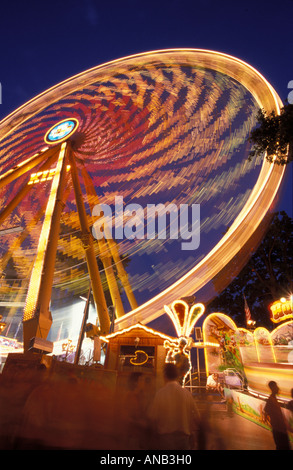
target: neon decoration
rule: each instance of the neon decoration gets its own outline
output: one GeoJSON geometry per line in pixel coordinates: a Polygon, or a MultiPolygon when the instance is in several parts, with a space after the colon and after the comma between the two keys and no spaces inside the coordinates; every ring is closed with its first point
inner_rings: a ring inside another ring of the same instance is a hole
{"type": "Polygon", "coordinates": [[[124,334],[127,333],[131,332],[133,329],[137,329],[138,328],[143,330],[148,333],[150,333],[156,335],[165,340],[172,341],[173,337],[172,339],[171,337],[161,333],[151,328],[141,324],[134,324],[136,325],[131,325],[131,326],[122,330],[120,330],[105,336],[100,336],[101,341],[108,343],[111,339],[124,334]]]}
{"type": "Polygon", "coordinates": [[[191,346],[188,347],[188,342],[185,338],[181,337],[177,341],[173,342],[167,341],[164,342],[164,346],[167,351],[166,358],[166,362],[175,363],[177,367],[178,373],[178,379],[181,385],[184,386],[186,378],[191,370],[192,365],[191,363],[189,349],[191,346]],[[187,347],[189,350],[187,351],[187,347]]]}
{"type": "Polygon", "coordinates": [[[190,336],[193,328],[199,318],[203,315],[205,308],[203,304],[199,303],[195,304],[190,307],[184,300],[177,300],[172,303],[170,307],[166,305],[164,307],[165,311],[172,321],[178,336],[178,340],[174,342],[166,341],[164,343],[164,347],[168,350],[166,358],[166,362],[175,362],[180,370],[183,366],[184,371],[181,380],[182,385],[184,385],[185,380],[191,368],[190,356],[189,352],[192,346],[192,339],[190,336]]]}
{"type": "MultiPolygon", "coordinates": [[[[279,113],[282,106],[281,100],[266,79],[254,68],[237,58],[210,50],[188,49],[174,49],[142,53],[106,63],[67,79],[34,98],[2,120],[0,124],[0,174],[8,173],[44,148],[44,139],[51,150],[73,136],[72,152],[80,172],[86,172],[96,193],[83,194],[91,220],[90,206],[100,203],[111,204],[117,194],[123,197],[125,204],[134,201],[143,207],[147,204],[201,204],[200,247],[190,252],[181,250],[181,240],[137,240],[136,244],[124,238],[118,245],[119,255],[127,260],[127,271],[138,307],[132,308],[124,291],[122,295],[126,307],[125,314],[115,320],[115,329],[122,329],[137,323],[147,323],[164,314],[164,305],[169,305],[176,299],[195,294],[206,287],[206,303],[216,291],[222,291],[228,279],[223,270],[232,260],[236,271],[240,269],[248,241],[259,242],[252,237],[256,230],[266,231],[266,216],[272,209],[286,168],[269,164],[261,158],[250,162],[247,157],[251,149],[247,139],[256,122],[256,111],[260,108],[279,113]]],[[[0,295],[22,303],[26,298],[31,270],[37,251],[49,182],[40,185],[29,184],[29,193],[22,197],[10,217],[20,222],[26,237],[2,236],[0,258],[5,258],[2,269],[9,263],[14,266],[15,278],[1,278],[0,295]]],[[[60,305],[72,307],[72,298],[87,294],[89,277],[81,241],[77,233],[77,207],[69,178],[57,252],[52,304],[54,321],[60,319],[60,305]]],[[[22,174],[16,185],[11,181],[0,193],[1,211],[17,196],[19,188],[27,182],[22,174]]],[[[51,325],[52,341],[57,337],[59,327],[51,325]]],[[[70,329],[72,319],[69,313],[62,325],[70,329]]],[[[250,245],[247,255],[254,249],[250,245]]]]}
{"type": "Polygon", "coordinates": [[[288,320],[293,317],[293,296],[291,296],[290,300],[282,299],[276,301],[272,304],[269,307],[269,308],[271,312],[271,321],[275,323],[279,323],[279,322],[288,320]]]}
{"type": "Polygon", "coordinates": [[[148,354],[144,351],[140,350],[137,350],[135,353],[135,357],[130,359],[130,363],[135,366],[140,366],[146,363],[148,363],[147,362],[149,358],[148,354]]]}
{"type": "Polygon", "coordinates": [[[172,303],[170,309],[166,304],[164,307],[165,311],[168,315],[172,321],[176,331],[178,337],[183,337],[188,338],[191,334],[193,328],[199,318],[204,314],[205,308],[203,304],[199,303],[195,304],[190,307],[188,305],[185,301],[181,300],[177,300],[172,303]]]}

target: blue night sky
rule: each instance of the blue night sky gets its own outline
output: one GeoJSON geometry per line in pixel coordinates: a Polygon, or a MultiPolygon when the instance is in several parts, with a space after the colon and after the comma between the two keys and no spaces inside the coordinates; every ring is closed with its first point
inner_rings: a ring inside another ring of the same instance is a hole
{"type": "MultiPolygon", "coordinates": [[[[215,0],[151,0],[144,2],[133,0],[110,0],[106,2],[99,0],[68,0],[45,2],[12,0],[1,5],[0,16],[0,42],[1,46],[0,77],[1,89],[0,120],[28,101],[47,89],[72,76],[103,63],[133,54],[162,49],[183,48],[209,49],[238,57],[257,69],[271,83],[284,103],[289,93],[288,84],[293,78],[293,45],[292,34],[293,0],[282,0],[278,2],[263,0],[249,0],[245,1],[225,0],[219,2],[215,0]]],[[[277,209],[286,211],[292,218],[292,164],[287,170],[277,209]]]]}
{"type": "MultiPolygon", "coordinates": [[[[1,119],[33,97],[59,82],[96,65],[128,55],[152,50],[183,47],[210,49],[236,56],[252,65],[263,74],[276,90],[284,102],[288,98],[288,82],[293,79],[293,52],[292,29],[293,0],[283,0],[279,2],[269,2],[265,0],[238,2],[227,0],[220,2],[213,0],[179,0],[138,2],[133,0],[103,2],[99,0],[67,1],[58,2],[53,0],[49,3],[33,1],[26,2],[18,1],[5,2],[1,7],[0,26],[1,53],[0,70],[0,81],[2,88],[2,102],[0,106],[0,115],[1,119]]],[[[278,209],[285,210],[292,218],[292,167],[288,169],[278,209]]]]}

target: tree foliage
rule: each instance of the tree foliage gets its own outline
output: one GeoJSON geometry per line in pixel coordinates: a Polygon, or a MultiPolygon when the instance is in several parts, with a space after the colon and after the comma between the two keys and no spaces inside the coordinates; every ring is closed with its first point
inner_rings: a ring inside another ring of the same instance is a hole
{"type": "Polygon", "coordinates": [[[211,303],[208,307],[208,312],[222,312],[232,317],[238,326],[245,326],[244,299],[245,295],[252,317],[256,322],[256,326],[261,326],[273,327],[270,319],[269,306],[272,302],[282,297],[288,298],[293,291],[293,220],[283,211],[279,213],[275,213],[271,224],[269,230],[256,251],[247,264],[240,273],[224,291],[215,299],[211,303]]]}
{"type": "Polygon", "coordinates": [[[250,153],[249,159],[262,154],[266,151],[266,158],[269,162],[281,165],[287,164],[293,160],[293,105],[287,104],[281,109],[280,116],[273,111],[269,114],[263,109],[259,109],[257,116],[258,126],[251,133],[249,139],[254,145],[253,149],[250,153]]]}

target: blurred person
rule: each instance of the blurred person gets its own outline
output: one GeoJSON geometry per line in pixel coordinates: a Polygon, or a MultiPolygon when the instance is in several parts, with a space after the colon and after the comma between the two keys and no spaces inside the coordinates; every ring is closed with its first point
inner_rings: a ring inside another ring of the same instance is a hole
{"type": "Polygon", "coordinates": [[[220,383],[219,381],[219,377],[217,373],[213,373],[208,377],[206,387],[207,392],[208,391],[219,392],[223,399],[225,399],[224,393],[223,392],[223,388],[220,383]]]}
{"type": "Polygon", "coordinates": [[[292,400],[290,400],[287,406],[287,407],[291,412],[292,414],[293,412],[293,387],[291,390],[291,396],[292,400]]]}
{"type": "Polygon", "coordinates": [[[192,442],[195,438],[199,425],[200,420],[198,411],[191,393],[180,385],[178,381],[178,369],[174,363],[166,363],[163,372],[165,381],[165,385],[156,392],[154,399],[149,409],[148,414],[154,438],[156,441],[155,449],[166,450],[190,450],[192,447],[192,442]]]}
{"type": "Polygon", "coordinates": [[[289,401],[287,405],[287,409],[291,412],[291,419],[289,419],[289,430],[292,434],[293,432],[293,387],[291,390],[291,396],[292,400],[289,401]]]}
{"type": "Polygon", "coordinates": [[[264,408],[265,418],[269,417],[270,422],[272,429],[273,438],[276,445],[276,450],[290,450],[290,445],[288,436],[287,431],[287,427],[285,419],[283,415],[281,407],[276,397],[279,392],[279,387],[275,381],[269,381],[268,385],[271,391],[271,395],[269,397],[264,408]]]}
{"type": "Polygon", "coordinates": [[[72,374],[61,376],[50,376],[31,392],[25,403],[22,415],[22,420],[17,439],[16,438],[14,449],[19,450],[78,450],[84,448],[84,440],[87,423],[85,413],[87,404],[84,398],[82,385],[79,380],[72,374]]]}
{"type": "Polygon", "coordinates": [[[141,372],[134,371],[129,374],[127,379],[127,383],[123,386],[118,387],[117,393],[118,391],[117,399],[115,404],[116,410],[115,414],[117,418],[115,425],[119,430],[121,450],[137,450],[147,448],[147,419],[146,410],[149,398],[148,395],[150,389],[146,375],[141,372]]]}
{"type": "Polygon", "coordinates": [[[21,426],[22,417],[26,401],[35,388],[39,386],[46,377],[47,373],[47,367],[43,364],[41,364],[36,367],[28,368],[20,368],[14,365],[8,367],[1,376],[2,378],[0,390],[0,400],[1,404],[0,409],[0,450],[8,450],[13,449],[15,441],[18,438],[19,430],[21,426]]]}
{"type": "Polygon", "coordinates": [[[178,374],[178,379],[179,383],[183,386],[184,385],[185,377],[189,371],[190,369],[190,363],[188,354],[185,352],[186,344],[187,346],[187,341],[183,338],[181,338],[179,342],[179,350],[174,356],[174,360],[177,368],[178,374]]]}

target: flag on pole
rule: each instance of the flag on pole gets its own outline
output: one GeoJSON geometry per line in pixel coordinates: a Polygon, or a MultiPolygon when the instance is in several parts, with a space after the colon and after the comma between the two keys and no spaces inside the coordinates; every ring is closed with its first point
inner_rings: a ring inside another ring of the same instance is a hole
{"type": "Polygon", "coordinates": [[[244,309],[245,313],[246,321],[247,326],[251,326],[255,323],[252,319],[250,310],[245,296],[243,292],[244,300],[244,309]]]}

